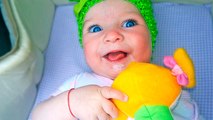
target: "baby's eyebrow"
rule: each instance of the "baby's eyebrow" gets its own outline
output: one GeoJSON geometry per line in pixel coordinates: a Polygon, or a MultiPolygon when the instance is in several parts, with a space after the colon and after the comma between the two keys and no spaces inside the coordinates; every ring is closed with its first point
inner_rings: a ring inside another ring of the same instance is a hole
{"type": "Polygon", "coordinates": [[[84,21],[84,25],[85,24],[91,21],[91,19],[85,19],[84,21]]]}
{"type": "Polygon", "coordinates": [[[84,27],[93,20],[89,19],[85,19],[84,23],[83,21],[83,25],[84,27]]]}
{"type": "Polygon", "coordinates": [[[121,19],[125,19],[128,18],[128,19],[132,18],[136,19],[140,18],[144,19],[142,15],[139,13],[133,12],[129,13],[131,12],[124,14],[121,16],[120,17],[121,19]]]}
{"type": "Polygon", "coordinates": [[[130,11],[125,14],[127,15],[135,15],[140,16],[142,15],[138,12],[132,11],[130,11]]]}
{"type": "Polygon", "coordinates": [[[85,17],[84,19],[84,23],[83,21],[84,25],[85,23],[94,22],[92,21],[96,18],[92,17],[85,17]]]}
{"type": "MultiPolygon", "coordinates": [[[[135,16],[142,17],[143,18],[141,14],[139,12],[133,11],[127,11],[126,13],[122,14],[119,18],[125,17],[128,16],[135,16]]],[[[92,20],[93,22],[93,18],[85,18],[84,23],[83,21],[83,26],[88,25],[86,24],[91,23],[92,20]]]]}

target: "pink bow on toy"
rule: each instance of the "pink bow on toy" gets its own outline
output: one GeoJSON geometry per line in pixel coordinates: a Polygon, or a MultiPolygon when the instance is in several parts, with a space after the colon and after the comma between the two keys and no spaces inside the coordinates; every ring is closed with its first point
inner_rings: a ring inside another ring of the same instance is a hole
{"type": "Polygon", "coordinates": [[[171,69],[172,69],[172,74],[177,77],[177,81],[179,85],[186,86],[188,85],[188,77],[187,76],[183,71],[179,65],[177,65],[177,64],[173,57],[171,56],[165,56],[164,59],[164,61],[163,61],[165,65],[171,69]]]}

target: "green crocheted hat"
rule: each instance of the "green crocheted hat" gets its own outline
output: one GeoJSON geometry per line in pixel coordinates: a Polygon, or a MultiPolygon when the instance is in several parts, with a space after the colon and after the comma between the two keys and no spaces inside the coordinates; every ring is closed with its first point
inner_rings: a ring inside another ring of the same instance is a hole
{"type": "MultiPolygon", "coordinates": [[[[158,31],[157,32],[156,22],[154,18],[153,13],[152,4],[150,0],[125,0],[128,1],[137,7],[143,17],[147,25],[151,35],[152,43],[152,50],[154,49],[157,35],[158,31]]],[[[82,47],[82,36],[84,21],[84,19],[87,13],[91,7],[100,2],[104,0],[70,0],[71,2],[76,1],[74,2],[78,2],[74,7],[74,12],[76,16],[78,25],[78,28],[79,40],[82,47]]]]}

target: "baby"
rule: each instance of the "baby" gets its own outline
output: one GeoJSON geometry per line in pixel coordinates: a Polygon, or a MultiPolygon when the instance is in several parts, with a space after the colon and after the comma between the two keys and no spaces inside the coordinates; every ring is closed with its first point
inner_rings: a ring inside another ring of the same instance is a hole
{"type": "MultiPolygon", "coordinates": [[[[150,0],[80,0],[80,2],[75,5],[75,13],[78,21],[80,42],[84,50],[86,61],[93,73],[82,73],[73,77],[65,82],[52,97],[38,105],[33,111],[32,120],[73,120],[77,119],[84,120],[106,120],[118,117],[118,111],[116,107],[112,102],[111,99],[117,99],[123,101],[128,101],[128,96],[110,87],[113,81],[120,72],[125,69],[130,62],[150,62],[155,42],[157,31],[155,21],[153,16],[151,3],[150,0]]],[[[199,120],[197,105],[190,98],[189,94],[185,91],[183,91],[176,105],[172,109],[172,114],[175,120],[199,120]]]]}

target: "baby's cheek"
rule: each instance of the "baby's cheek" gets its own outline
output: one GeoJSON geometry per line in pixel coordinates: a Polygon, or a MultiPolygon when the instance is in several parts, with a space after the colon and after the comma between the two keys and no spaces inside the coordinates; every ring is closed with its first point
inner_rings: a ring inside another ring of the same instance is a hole
{"type": "Polygon", "coordinates": [[[139,48],[137,49],[141,49],[141,50],[135,53],[135,57],[138,62],[150,62],[152,53],[151,48],[148,46],[144,46],[144,48],[139,48]]]}

